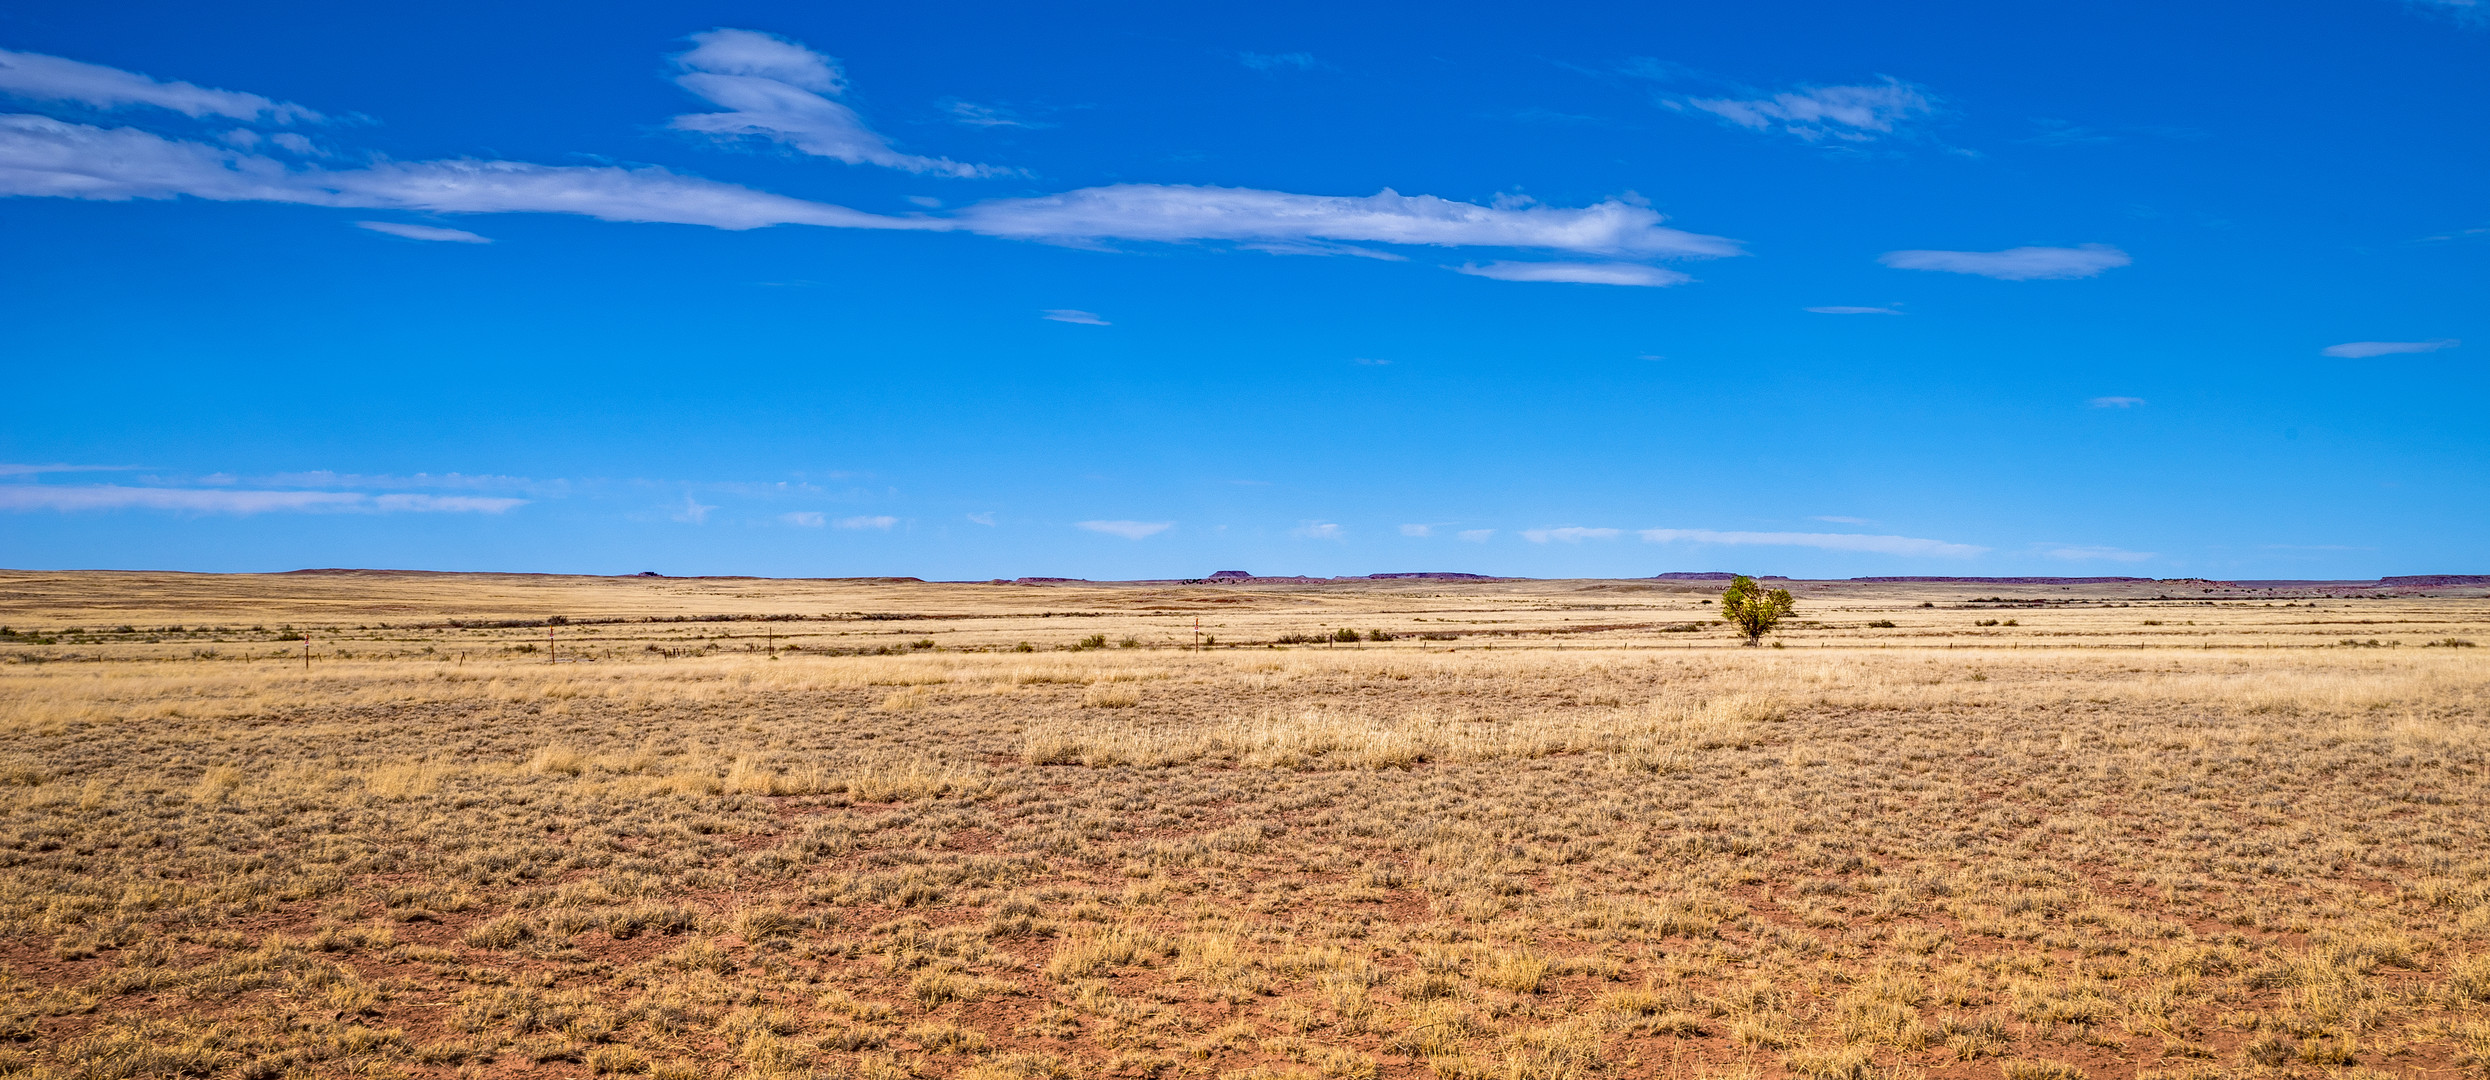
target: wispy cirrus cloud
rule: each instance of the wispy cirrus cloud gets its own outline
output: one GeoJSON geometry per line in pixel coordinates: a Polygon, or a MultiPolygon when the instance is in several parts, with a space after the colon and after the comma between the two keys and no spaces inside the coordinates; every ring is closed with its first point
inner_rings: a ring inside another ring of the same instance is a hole
{"type": "Polygon", "coordinates": [[[1566,543],[1577,543],[1587,540],[1606,540],[1621,536],[1621,530],[1612,528],[1582,527],[1569,526],[1523,530],[1521,536],[1533,543],[1561,542],[1566,543]]]}
{"type": "MultiPolygon", "coordinates": [[[[1661,214],[1629,195],[1570,209],[1505,199],[1486,205],[1386,190],[1367,196],[1314,195],[1218,186],[1134,183],[979,202],[956,209],[886,216],[645,166],[540,164],[500,160],[372,161],[355,167],[271,157],[272,139],[214,142],[28,114],[0,115],[0,195],[113,201],[187,198],[449,214],[560,213],[618,222],[689,224],[737,231],[782,225],[969,233],[998,238],[1097,247],[1114,242],[1223,243],[1275,252],[1403,258],[1366,245],[1497,248],[1632,260],[1726,257],[1744,254],[1737,241],[1669,227],[1661,214]]],[[[679,83],[729,110],[678,117],[675,127],[722,138],[762,138],[822,156],[944,175],[984,175],[987,168],[897,152],[834,98],[845,92],[845,77],[828,57],[767,33],[721,30],[695,36],[695,47],[676,58],[679,83]]],[[[1587,270],[1532,263],[1530,269],[1486,272],[1510,280],[1571,280],[1650,285],[1675,282],[1675,272],[1628,264],[1587,270]]]]}
{"type": "Polygon", "coordinates": [[[1388,189],[1373,196],[1318,196],[1239,188],[1182,185],[1120,184],[1030,198],[993,200],[964,208],[944,220],[949,227],[996,237],[1065,242],[1108,240],[1191,242],[1210,240],[1284,242],[1313,240],[1443,247],[1511,247],[1627,257],[1718,257],[1744,254],[1735,241],[1665,227],[1662,215],[1639,203],[1613,199],[1579,209],[1538,206],[1485,206],[1424,195],[1406,197],[1388,189]]]}
{"type": "Polygon", "coordinates": [[[67,512],[137,509],[213,514],[246,515],[273,512],[334,512],[501,513],[526,504],[530,500],[505,497],[292,490],[251,490],[227,488],[181,488],[97,485],[0,484],[0,510],[26,511],[47,510],[67,512]]]}
{"type": "Polygon", "coordinates": [[[1573,283],[1652,287],[1664,287],[1693,281],[1692,277],[1681,272],[1635,263],[1534,262],[1497,261],[1483,265],[1467,264],[1452,268],[1463,274],[1506,281],[1573,283]]]}
{"type": "Polygon", "coordinates": [[[683,497],[682,506],[669,514],[671,519],[681,523],[704,525],[711,514],[720,507],[714,504],[703,504],[687,492],[683,497]]]}
{"type": "Polygon", "coordinates": [[[678,86],[728,111],[679,115],[670,122],[675,129],[726,139],[756,137],[816,156],[913,172],[966,178],[987,177],[1017,171],[901,152],[866,124],[852,108],[835,100],[846,91],[846,80],[836,60],[780,36],[749,30],[723,28],[689,35],[696,47],[675,57],[678,86]]]}
{"type": "Polygon", "coordinates": [[[1345,538],[1345,528],[1337,523],[1309,521],[1292,530],[1290,535],[1310,539],[1336,540],[1345,538]]]}
{"type": "Polygon", "coordinates": [[[47,474],[87,472],[134,471],[142,466],[53,463],[49,464],[11,463],[0,463],[0,476],[37,476],[47,474]]]}
{"type": "Polygon", "coordinates": [[[2447,18],[2467,27],[2490,27],[2490,4],[2480,0],[2405,0],[2407,8],[2431,15],[2447,18]]]}
{"type": "Polygon", "coordinates": [[[1008,239],[1092,245],[1105,241],[1281,245],[1300,254],[1374,254],[1322,246],[1327,241],[1450,247],[1504,247],[1630,257],[1718,257],[1743,254],[1735,241],[1665,227],[1660,213],[1616,199],[1582,208],[1500,208],[1387,191],[1373,196],[1319,196],[1235,188],[1130,184],[974,204],[943,216],[874,214],[676,173],[658,166],[549,166],[507,161],[384,162],[359,169],[298,168],[264,155],[127,128],[106,128],[29,115],[0,116],[0,195],[115,201],[180,198],[449,213],[558,213],[618,222],[688,224],[736,231],[782,225],[970,233],[1008,239]]]}
{"type": "Polygon", "coordinates": [[[1810,547],[1825,550],[1897,555],[1959,558],[1981,555],[1989,548],[1930,539],[1888,535],[1825,533],[1724,531],[1698,529],[1645,529],[1639,533],[1646,542],[1810,547]]]}
{"type": "Polygon", "coordinates": [[[1175,522],[1151,522],[1127,520],[1093,520],[1074,523],[1076,527],[1084,530],[1122,537],[1131,540],[1141,540],[1172,528],[1175,522]]]}
{"type": "Polygon", "coordinates": [[[1910,124],[1935,114],[1938,102],[1926,89],[1888,76],[1871,83],[1844,85],[1804,85],[1778,92],[1738,96],[1701,97],[1676,94],[1659,98],[1659,104],[1672,110],[1702,112],[1739,128],[1756,131],[1777,131],[1811,143],[1859,144],[1903,133],[1910,124]]]}
{"type": "Polygon", "coordinates": [[[1460,531],[1456,536],[1465,542],[1482,543],[1492,538],[1497,530],[1493,529],[1473,529],[1460,531]]]}
{"type": "Polygon", "coordinates": [[[182,81],[164,82],[139,73],[42,54],[0,50],[0,93],[36,100],[71,101],[105,111],[130,106],[147,106],[174,111],[193,118],[215,116],[244,121],[265,120],[276,124],[324,120],[321,114],[301,105],[273,100],[257,94],[206,88],[182,81]]]}
{"type": "Polygon", "coordinates": [[[475,492],[496,492],[557,498],[570,492],[573,483],[563,479],[545,480],[497,474],[473,474],[459,473],[371,474],[341,473],[329,470],[309,470],[258,475],[246,478],[220,473],[200,478],[197,483],[246,484],[265,487],[355,489],[418,488],[475,492]]]}
{"type": "Polygon", "coordinates": [[[2013,281],[2086,278],[2114,268],[2130,265],[2133,258],[2116,247],[2097,243],[2068,247],[2027,246],[1991,252],[1928,250],[1905,250],[1886,252],[1877,260],[1886,266],[1899,269],[1960,273],[2013,281]]]}
{"type": "Polygon", "coordinates": [[[953,122],[961,125],[980,128],[1010,127],[1033,129],[1052,127],[1052,124],[1035,122],[1025,119],[1012,110],[996,106],[989,106],[956,99],[942,101],[942,109],[949,114],[953,122]]]}
{"type": "Polygon", "coordinates": [[[2089,399],[2087,404],[2094,408],[2119,409],[2129,409],[2147,405],[2146,399],[2128,396],[2105,396],[2089,399]]]}
{"type": "Polygon", "coordinates": [[[360,168],[295,167],[263,155],[192,140],[169,138],[131,127],[108,128],[22,114],[0,116],[0,196],[36,196],[108,201],[189,197],[212,201],[288,203],[339,208],[408,210],[441,213],[575,213],[608,221],[685,224],[737,230],[785,224],[870,228],[940,228],[923,220],[885,217],[678,174],[659,167],[550,166],[504,161],[383,162],[360,168]]]}
{"type": "Polygon", "coordinates": [[[383,234],[419,241],[476,244],[491,244],[491,239],[472,232],[459,229],[380,221],[355,221],[355,227],[383,234]]]}
{"type": "Polygon", "coordinates": [[[1112,323],[1093,312],[1076,309],[1045,309],[1039,314],[1042,319],[1079,325],[1108,326],[1112,323]]]}
{"type": "Polygon", "coordinates": [[[889,515],[859,515],[839,519],[832,523],[836,528],[852,530],[873,530],[888,531],[898,524],[899,519],[889,515]]]}
{"type": "Polygon", "coordinates": [[[1258,71],[1301,71],[1310,70],[1323,65],[1312,53],[1301,51],[1279,53],[1239,52],[1235,57],[1242,66],[1258,71]]]}
{"type": "Polygon", "coordinates": [[[2384,355],[2428,353],[2458,346],[2462,343],[2457,339],[2436,339],[2425,341],[2407,341],[2403,342],[2369,341],[2349,342],[2326,347],[2320,353],[2327,357],[2360,359],[2384,355]]]}
{"type": "Polygon", "coordinates": [[[795,526],[811,528],[820,528],[825,526],[827,522],[825,513],[814,511],[798,511],[779,514],[780,520],[795,526]]]}

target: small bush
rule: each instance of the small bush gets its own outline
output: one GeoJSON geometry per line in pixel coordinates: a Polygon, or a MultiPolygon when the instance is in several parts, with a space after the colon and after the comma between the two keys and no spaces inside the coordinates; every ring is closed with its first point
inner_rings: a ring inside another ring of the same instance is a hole
{"type": "Polygon", "coordinates": [[[509,949],[535,937],[535,928],[529,920],[516,914],[506,914],[485,921],[470,928],[462,935],[462,940],[471,947],[483,949],[509,949]]]}
{"type": "Polygon", "coordinates": [[[2071,1064],[2047,1059],[2013,1059],[2000,1063],[2000,1069],[2005,1080],[2086,1080],[2086,1075],[2082,1069],[2071,1064]]]}
{"type": "Polygon", "coordinates": [[[1488,986],[1517,993],[1537,993],[1545,987],[1549,971],[1549,965],[1546,959],[1527,953],[1498,956],[1481,974],[1479,980],[1488,986]]]}
{"type": "Polygon", "coordinates": [[[1879,619],[1868,622],[1865,626],[1869,628],[1889,629],[1898,626],[1894,621],[1887,619],[1879,619]]]}

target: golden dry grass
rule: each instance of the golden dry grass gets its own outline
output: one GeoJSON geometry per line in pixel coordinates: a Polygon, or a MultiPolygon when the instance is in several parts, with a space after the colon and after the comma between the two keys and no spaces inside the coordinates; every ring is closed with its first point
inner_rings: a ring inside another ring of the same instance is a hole
{"type": "Polygon", "coordinates": [[[1991,602],[1984,589],[1807,587],[1787,648],[1739,649],[1681,587],[1582,582],[1238,590],[404,577],[156,580],[124,597],[116,575],[14,576],[1,600],[0,901],[0,1071],[64,1077],[341,1075],[1575,1077],[2039,1080],[2475,1074],[2490,1070],[2490,660],[2428,641],[2479,636],[2490,606],[2474,598],[2175,597],[2124,585],[1991,602]],[[446,617],[518,622],[549,595],[576,663],[548,664],[540,626],[447,627],[446,617]],[[1266,642],[1340,626],[1388,631],[1392,642],[1277,648],[1266,642]],[[772,623],[644,621],[785,611],[801,601],[829,611],[772,623]],[[1203,609],[1221,648],[1173,649],[1203,609]]]}

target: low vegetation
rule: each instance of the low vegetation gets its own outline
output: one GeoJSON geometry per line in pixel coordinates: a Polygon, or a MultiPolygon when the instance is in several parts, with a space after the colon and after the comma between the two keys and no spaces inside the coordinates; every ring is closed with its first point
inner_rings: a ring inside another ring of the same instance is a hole
{"type": "MultiPolygon", "coordinates": [[[[1445,591],[1393,641],[1334,639],[1340,619],[1299,618],[1313,645],[1180,651],[1153,614],[1097,623],[1044,617],[1043,592],[973,648],[898,619],[895,652],[675,650],[560,665],[413,628],[311,665],[167,654],[164,642],[0,666],[0,1068],[31,1076],[1302,1077],[2102,1080],[2483,1075],[2490,1067],[2490,666],[2475,648],[2332,648],[2346,625],[2312,626],[2306,647],[2054,647],[2060,612],[2027,610],[1998,643],[1932,648],[1906,637],[1925,600],[1889,596],[1877,610],[1904,624],[1879,646],[1823,634],[1776,651],[1650,625],[1609,639],[1485,637],[1542,614],[1538,598],[1445,591]]],[[[2442,600],[2426,640],[2481,631],[2479,601],[2442,600]]],[[[2278,608],[2180,612],[2221,635],[2278,608]]],[[[340,624],[281,609],[262,618],[336,642],[340,624]]]]}

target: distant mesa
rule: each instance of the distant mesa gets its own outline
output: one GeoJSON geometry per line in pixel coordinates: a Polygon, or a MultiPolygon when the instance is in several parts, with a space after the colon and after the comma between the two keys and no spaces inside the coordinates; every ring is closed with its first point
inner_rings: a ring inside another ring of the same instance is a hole
{"type": "Polygon", "coordinates": [[[1359,576],[1324,578],[1295,575],[1270,577],[1258,576],[1244,570],[1220,570],[1200,580],[1205,583],[1221,584],[1326,584],[1334,582],[1366,580],[1415,580],[1490,581],[1505,580],[1494,576],[1459,572],[1411,572],[1381,573],[1359,576]]]}
{"type": "Polygon", "coordinates": [[[1998,577],[1891,576],[1850,578],[1853,582],[1874,583],[1950,583],[1973,584],[2054,585],[2101,584],[2151,582],[2157,579],[2137,577],[2040,577],[2032,576],[1998,577]]]}
{"type": "Polygon", "coordinates": [[[633,576],[644,578],[659,578],[665,576],[655,571],[642,571],[633,576]]]}
{"type": "Polygon", "coordinates": [[[2377,581],[2381,586],[2396,587],[2478,586],[2490,585],[2490,575],[2416,575],[2382,577],[2377,581]]]}
{"type": "Polygon", "coordinates": [[[1673,581],[1724,581],[1733,580],[1736,575],[1728,572],[1667,572],[1654,575],[1652,580],[1673,581]]]}

